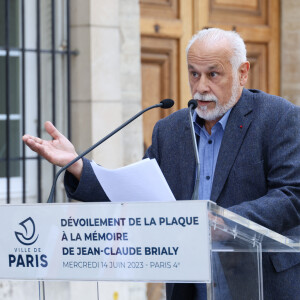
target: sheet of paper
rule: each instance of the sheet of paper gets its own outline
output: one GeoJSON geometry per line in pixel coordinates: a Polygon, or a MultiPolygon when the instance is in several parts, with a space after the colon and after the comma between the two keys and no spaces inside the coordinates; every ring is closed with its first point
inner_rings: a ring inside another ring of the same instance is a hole
{"type": "Polygon", "coordinates": [[[92,167],[97,178],[109,198],[113,202],[133,202],[142,201],[144,202],[175,201],[175,198],[170,189],[155,159],[145,159],[138,162],[118,169],[110,170],[98,165],[94,162],[91,162],[92,167]]]}

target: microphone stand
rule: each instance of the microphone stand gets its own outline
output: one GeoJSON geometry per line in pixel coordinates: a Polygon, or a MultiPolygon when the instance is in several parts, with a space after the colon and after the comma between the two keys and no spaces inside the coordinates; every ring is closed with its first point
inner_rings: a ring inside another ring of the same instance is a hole
{"type": "Polygon", "coordinates": [[[195,109],[197,106],[197,101],[193,99],[188,102],[189,112],[189,120],[192,138],[193,144],[194,154],[196,161],[196,169],[197,169],[196,173],[196,177],[193,194],[192,196],[192,200],[198,200],[199,198],[199,194],[200,174],[200,166],[198,150],[195,133],[193,121],[192,116],[192,109],[195,109]]]}

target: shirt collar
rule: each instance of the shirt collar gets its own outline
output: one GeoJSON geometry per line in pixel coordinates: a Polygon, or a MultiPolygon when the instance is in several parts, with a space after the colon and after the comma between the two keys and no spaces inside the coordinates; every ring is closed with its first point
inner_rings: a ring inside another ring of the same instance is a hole
{"type": "MultiPolygon", "coordinates": [[[[226,126],[230,113],[232,109],[232,108],[228,110],[223,116],[216,124],[220,123],[219,124],[223,127],[221,128],[225,131],[226,126]]],[[[194,111],[193,116],[193,121],[195,126],[196,124],[196,127],[202,127],[204,124],[204,119],[200,118],[197,113],[195,109],[194,111]]]]}
{"type": "Polygon", "coordinates": [[[232,108],[228,110],[225,114],[219,121],[219,122],[221,125],[224,131],[225,131],[225,129],[230,113],[232,109],[232,108]]]}

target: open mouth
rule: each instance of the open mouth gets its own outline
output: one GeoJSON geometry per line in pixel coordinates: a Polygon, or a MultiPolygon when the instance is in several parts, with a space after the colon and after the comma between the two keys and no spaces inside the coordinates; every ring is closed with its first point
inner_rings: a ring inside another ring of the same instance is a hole
{"type": "Polygon", "coordinates": [[[212,102],[216,103],[215,102],[214,100],[204,100],[206,101],[202,100],[197,100],[198,106],[206,106],[210,103],[214,103],[212,102]]]}

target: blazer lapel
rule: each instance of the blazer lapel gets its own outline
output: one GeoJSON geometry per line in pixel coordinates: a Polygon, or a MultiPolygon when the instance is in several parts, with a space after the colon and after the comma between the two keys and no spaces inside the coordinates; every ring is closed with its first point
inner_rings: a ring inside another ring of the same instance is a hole
{"type": "Polygon", "coordinates": [[[188,109],[187,112],[186,117],[183,124],[183,130],[181,131],[181,135],[179,141],[180,152],[179,153],[179,159],[181,160],[180,165],[180,188],[181,200],[190,200],[192,195],[195,181],[195,175],[196,161],[193,148],[193,143],[192,139],[188,113],[189,113],[188,109]]]}
{"type": "Polygon", "coordinates": [[[211,195],[211,200],[216,202],[223,188],[233,164],[241,146],[252,120],[252,116],[251,111],[252,111],[253,103],[252,94],[245,88],[240,99],[231,112],[227,123],[218,157],[215,171],[214,178],[211,195]]]}

